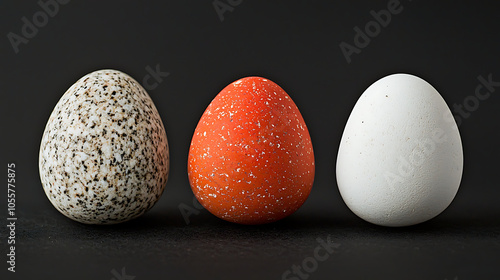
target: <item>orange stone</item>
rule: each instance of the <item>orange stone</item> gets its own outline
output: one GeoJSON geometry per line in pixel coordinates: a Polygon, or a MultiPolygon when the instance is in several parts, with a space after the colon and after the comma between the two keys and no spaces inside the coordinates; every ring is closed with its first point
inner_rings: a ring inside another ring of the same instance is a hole
{"type": "Polygon", "coordinates": [[[188,175],[193,192],[200,203],[211,213],[224,220],[242,224],[263,224],[279,220],[295,212],[305,201],[310,193],[313,184],[315,171],[313,147],[307,127],[296,105],[283,89],[268,79],[257,77],[248,77],[233,82],[221,91],[210,104],[202,116],[193,135],[188,158],[188,175]]]}

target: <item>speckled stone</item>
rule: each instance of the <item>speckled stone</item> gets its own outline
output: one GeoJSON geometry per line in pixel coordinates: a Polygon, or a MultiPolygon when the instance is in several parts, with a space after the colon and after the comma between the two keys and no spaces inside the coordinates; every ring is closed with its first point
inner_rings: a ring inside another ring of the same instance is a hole
{"type": "Polygon", "coordinates": [[[143,214],[157,202],[163,192],[169,174],[169,151],[166,133],[159,114],[151,99],[142,86],[129,76],[117,70],[99,70],[84,76],[67,90],[55,107],[47,123],[41,143],[39,158],[39,170],[44,190],[50,201],[61,213],[74,220],[88,224],[110,224],[122,222],[135,218],[143,214]]]}

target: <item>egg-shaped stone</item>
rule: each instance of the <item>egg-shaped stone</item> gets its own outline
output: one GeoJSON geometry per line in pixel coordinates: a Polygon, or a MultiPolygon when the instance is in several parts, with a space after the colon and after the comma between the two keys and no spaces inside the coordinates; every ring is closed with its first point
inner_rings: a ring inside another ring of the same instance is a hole
{"type": "Polygon", "coordinates": [[[126,74],[115,70],[99,70],[91,73],[81,78],[66,91],[55,107],[48,121],[42,138],[39,155],[39,169],[42,185],[47,196],[54,207],[67,217],[79,222],[89,224],[112,224],[126,221],[140,216],[153,206],[163,193],[169,175],[169,150],[166,133],[160,116],[151,98],[139,83],[126,74]]]}
{"type": "Polygon", "coordinates": [[[272,81],[259,77],[247,77],[233,82],[221,91],[210,104],[202,116],[195,130],[190,147],[188,161],[188,175],[193,192],[200,203],[214,215],[227,221],[243,224],[261,224],[276,221],[293,213],[305,202],[312,188],[315,168],[312,144],[307,127],[296,105],[285,91],[272,81]]]}
{"type": "Polygon", "coordinates": [[[338,187],[344,201],[353,212],[366,221],[382,226],[405,226],[417,224],[435,217],[447,208],[454,198],[459,188],[463,167],[463,157],[462,146],[458,128],[447,105],[439,93],[428,83],[422,79],[408,74],[395,74],[380,79],[366,89],[357,102],[350,115],[343,133],[337,157],[337,177],[338,187]]]}

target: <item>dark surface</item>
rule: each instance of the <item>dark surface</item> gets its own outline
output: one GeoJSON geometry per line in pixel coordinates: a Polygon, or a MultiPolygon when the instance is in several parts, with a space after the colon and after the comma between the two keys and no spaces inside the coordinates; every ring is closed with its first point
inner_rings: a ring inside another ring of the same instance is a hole
{"type": "MultiPolygon", "coordinates": [[[[475,93],[479,75],[499,80],[500,42],[497,2],[446,2],[402,1],[403,11],[393,17],[387,27],[347,63],[339,47],[342,41],[353,44],[354,26],[364,27],[372,18],[370,11],[386,8],[388,1],[341,2],[323,1],[244,1],[220,20],[210,1],[108,1],[73,1],[60,7],[59,12],[15,53],[6,36],[10,31],[20,35],[23,15],[31,20],[34,13],[42,9],[35,1],[2,1],[0,6],[0,72],[2,139],[1,161],[4,166],[9,162],[17,163],[17,273],[7,273],[5,262],[0,279],[110,279],[123,268],[138,279],[281,279],[284,272],[313,254],[318,237],[341,245],[309,275],[309,279],[500,279],[500,210],[498,180],[500,86],[460,123],[465,162],[463,179],[457,198],[443,214],[425,224],[404,228],[383,228],[361,221],[345,206],[336,187],[335,160],[344,125],[356,100],[369,85],[385,75],[400,72],[415,74],[430,82],[441,94],[451,108],[475,93]],[[38,149],[45,124],[53,108],[66,89],[83,75],[102,68],[114,68],[125,72],[141,82],[148,73],[145,67],[158,65],[169,74],[155,89],[148,90],[164,121],[171,150],[171,174],[164,194],[156,206],[141,218],[121,225],[101,227],[78,224],[59,214],[45,196],[38,175],[38,149]],[[283,221],[263,226],[241,226],[224,222],[203,210],[186,224],[178,208],[181,203],[192,206],[192,195],[187,178],[186,165],[190,139],[201,114],[216,94],[231,82],[248,75],[258,75],[271,79],[285,89],[299,107],[308,126],[314,146],[317,167],[314,187],[308,200],[298,212],[283,221]]],[[[2,260],[6,259],[6,226],[1,226],[2,260]]],[[[0,196],[0,208],[6,209],[6,189],[0,196]]],[[[4,223],[6,212],[1,210],[4,223]]]]}

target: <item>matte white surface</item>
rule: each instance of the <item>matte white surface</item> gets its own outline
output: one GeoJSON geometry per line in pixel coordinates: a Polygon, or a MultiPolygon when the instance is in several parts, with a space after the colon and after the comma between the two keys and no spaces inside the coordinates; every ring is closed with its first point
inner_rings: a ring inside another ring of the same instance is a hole
{"type": "Polygon", "coordinates": [[[435,217],[447,208],[457,193],[461,179],[463,166],[463,155],[461,141],[457,126],[448,107],[438,92],[427,82],[415,76],[406,74],[394,74],[380,79],[369,87],[358,100],[348,120],[342,137],[337,160],[337,178],[339,190],[347,206],[357,215],[368,222],[385,226],[406,226],[420,223],[435,217]]]}

